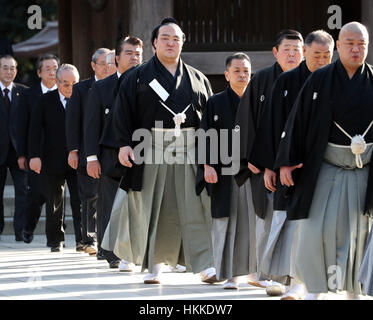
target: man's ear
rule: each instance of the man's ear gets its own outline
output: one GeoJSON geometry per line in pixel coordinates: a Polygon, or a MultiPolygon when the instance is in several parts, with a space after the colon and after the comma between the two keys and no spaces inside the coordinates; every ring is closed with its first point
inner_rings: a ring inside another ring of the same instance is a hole
{"type": "Polygon", "coordinates": [[[274,48],[273,46],[272,51],[274,56],[277,60],[278,51],[275,46],[274,48]]]}
{"type": "Polygon", "coordinates": [[[230,79],[229,74],[226,70],[224,73],[226,81],[229,82],[230,82],[230,79]]]}
{"type": "Polygon", "coordinates": [[[340,40],[337,40],[336,43],[336,48],[339,49],[340,47],[340,40]]]}
{"type": "Polygon", "coordinates": [[[95,71],[95,64],[92,60],[91,62],[91,66],[93,71],[95,71]]]}

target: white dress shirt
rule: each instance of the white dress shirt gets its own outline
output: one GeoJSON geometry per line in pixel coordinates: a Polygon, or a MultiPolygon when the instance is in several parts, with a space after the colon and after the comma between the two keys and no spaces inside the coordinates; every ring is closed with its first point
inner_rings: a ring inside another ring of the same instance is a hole
{"type": "Polygon", "coordinates": [[[41,85],[42,93],[44,94],[48,92],[48,91],[52,91],[56,89],[57,89],[57,85],[56,84],[51,88],[46,87],[41,81],[41,85]]]}
{"type": "Polygon", "coordinates": [[[66,108],[66,106],[67,102],[65,96],[62,95],[60,91],[58,91],[60,99],[61,102],[64,108],[65,110],[66,108]]]}
{"type": "Polygon", "coordinates": [[[3,98],[4,96],[4,89],[8,88],[7,89],[9,90],[8,96],[11,103],[12,98],[12,95],[11,95],[13,87],[13,82],[7,87],[3,86],[5,85],[0,81],[1,94],[3,98]]]}

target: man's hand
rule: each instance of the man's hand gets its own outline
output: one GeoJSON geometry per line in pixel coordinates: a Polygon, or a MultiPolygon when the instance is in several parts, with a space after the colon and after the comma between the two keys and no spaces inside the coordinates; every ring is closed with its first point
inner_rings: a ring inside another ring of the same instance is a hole
{"type": "Polygon", "coordinates": [[[248,167],[253,174],[259,174],[261,171],[253,165],[250,163],[248,163],[248,167]]]}
{"type": "Polygon", "coordinates": [[[269,191],[274,192],[276,191],[276,173],[273,171],[267,168],[265,170],[264,176],[264,180],[265,186],[269,191]]]}
{"type": "Polygon", "coordinates": [[[126,147],[121,147],[118,156],[119,160],[122,165],[128,167],[132,168],[132,164],[129,159],[132,159],[132,161],[135,161],[134,154],[132,148],[128,146],[124,146],[126,147]]]}
{"type": "Polygon", "coordinates": [[[24,171],[27,170],[27,161],[26,157],[22,156],[21,156],[19,157],[18,158],[18,165],[20,169],[24,171]]]}
{"type": "Polygon", "coordinates": [[[68,163],[73,169],[77,169],[78,167],[79,159],[78,152],[74,150],[69,153],[68,159],[68,163]]]}
{"type": "Polygon", "coordinates": [[[289,187],[294,186],[294,182],[292,178],[292,172],[296,169],[302,168],[303,166],[303,164],[302,163],[295,166],[289,167],[281,167],[280,170],[280,178],[282,185],[288,186],[289,187]]]}
{"type": "Polygon", "coordinates": [[[214,184],[218,182],[218,177],[216,171],[213,167],[206,165],[204,165],[204,177],[206,182],[209,183],[214,184]]]}
{"type": "Polygon", "coordinates": [[[38,174],[40,174],[42,166],[42,163],[40,158],[32,158],[30,161],[29,165],[31,170],[32,170],[38,174]]]}
{"type": "Polygon", "coordinates": [[[97,160],[93,160],[95,161],[88,161],[87,164],[87,174],[91,177],[95,179],[99,179],[101,174],[101,169],[100,162],[97,160]]]}

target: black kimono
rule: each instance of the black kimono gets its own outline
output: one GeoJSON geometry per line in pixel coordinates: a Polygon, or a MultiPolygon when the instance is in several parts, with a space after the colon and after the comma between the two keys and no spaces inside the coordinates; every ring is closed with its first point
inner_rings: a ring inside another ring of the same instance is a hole
{"type": "MultiPolygon", "coordinates": [[[[240,102],[236,117],[236,129],[240,129],[240,150],[241,168],[239,173],[235,178],[239,186],[242,186],[251,174],[248,168],[248,164],[251,160],[254,141],[264,108],[270,95],[272,87],[279,75],[283,72],[277,61],[275,64],[256,73],[246,89],[245,93],[240,102]]],[[[262,174],[252,175],[251,181],[253,194],[253,200],[257,216],[264,219],[267,206],[267,196],[262,174]]]]}
{"type": "MultiPolygon", "coordinates": [[[[304,219],[308,217],[313,195],[323,159],[328,142],[340,145],[350,146],[351,140],[335,126],[334,120],[352,136],[364,133],[373,119],[373,73],[372,66],[365,64],[358,69],[351,80],[339,59],[338,61],[316,71],[309,77],[299,95],[291,112],[283,134],[275,164],[275,169],[285,166],[291,166],[303,163],[303,167],[293,172],[295,186],[287,211],[288,219],[293,220],[304,219]]],[[[364,214],[373,215],[373,171],[370,168],[364,214]]],[[[365,138],[367,143],[373,142],[373,130],[369,130],[365,138]]]]}
{"type": "Polygon", "coordinates": [[[222,167],[227,167],[232,165],[230,164],[223,164],[220,158],[219,146],[221,145],[219,134],[220,130],[228,130],[229,143],[228,150],[228,154],[231,155],[232,151],[232,146],[230,142],[232,141],[232,131],[234,128],[235,117],[240,99],[229,86],[226,90],[213,96],[208,100],[205,111],[202,118],[201,124],[201,128],[205,130],[213,129],[217,130],[218,136],[218,140],[214,146],[208,143],[206,153],[208,156],[211,152],[219,154],[219,160],[217,164],[207,163],[216,170],[218,177],[218,183],[209,185],[205,182],[203,166],[199,166],[199,171],[197,175],[197,185],[196,190],[198,196],[201,193],[204,187],[208,186],[211,199],[211,213],[213,218],[229,217],[233,177],[229,175],[222,175],[221,173],[222,167]]]}
{"type": "MultiPolygon", "coordinates": [[[[281,135],[284,129],[286,121],[299,93],[308,77],[311,73],[308,68],[304,60],[298,67],[290,71],[284,73],[280,75],[273,86],[270,98],[266,105],[262,116],[254,143],[251,160],[251,163],[262,170],[269,169],[274,171],[274,164],[279,144],[281,139],[281,135]]],[[[282,186],[279,179],[279,175],[277,175],[277,190],[274,195],[274,210],[286,211],[287,198],[286,191],[286,187],[282,186]]]]}
{"type": "MultiPolygon", "coordinates": [[[[176,74],[174,78],[159,61],[156,55],[146,63],[133,70],[122,82],[117,98],[113,112],[113,129],[120,147],[127,146],[134,148],[136,144],[132,140],[132,135],[136,129],[150,129],[154,127],[156,121],[163,121],[163,128],[174,128],[173,115],[160,104],[160,98],[148,84],[156,79],[170,95],[164,103],[176,113],[182,112],[191,101],[192,105],[186,112],[186,122],[181,125],[181,128],[186,127],[191,127],[198,128],[206,102],[212,94],[211,86],[207,78],[199,71],[186,64],[181,59],[176,74]]],[[[133,168],[128,169],[125,177],[123,186],[126,190],[141,191],[142,187],[143,164],[134,164],[133,168]]]]}

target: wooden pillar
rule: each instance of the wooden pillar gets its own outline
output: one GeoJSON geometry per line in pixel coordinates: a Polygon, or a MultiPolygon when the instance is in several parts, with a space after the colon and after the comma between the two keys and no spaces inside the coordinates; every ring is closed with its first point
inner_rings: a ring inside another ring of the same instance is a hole
{"type": "Polygon", "coordinates": [[[136,36],[142,39],[144,43],[144,62],[153,56],[150,40],[151,38],[151,33],[154,28],[159,25],[163,18],[169,16],[173,16],[174,11],[173,8],[173,0],[130,0],[130,17],[129,30],[131,36],[136,36]]]}
{"type": "Polygon", "coordinates": [[[362,9],[362,23],[367,26],[370,36],[370,40],[369,51],[367,61],[368,63],[373,64],[373,1],[369,0],[362,0],[362,5],[361,3],[362,9]]]}
{"type": "Polygon", "coordinates": [[[71,11],[71,0],[59,0],[58,5],[58,37],[59,35],[58,53],[59,57],[62,63],[73,63],[72,48],[72,34],[71,11]]]}
{"type": "Polygon", "coordinates": [[[92,69],[90,65],[91,57],[93,49],[92,39],[94,36],[91,32],[91,12],[92,10],[90,5],[87,5],[87,1],[72,1],[71,24],[72,22],[72,35],[73,57],[73,63],[77,68],[79,70],[80,78],[83,79],[90,77],[92,74],[92,69]]]}

